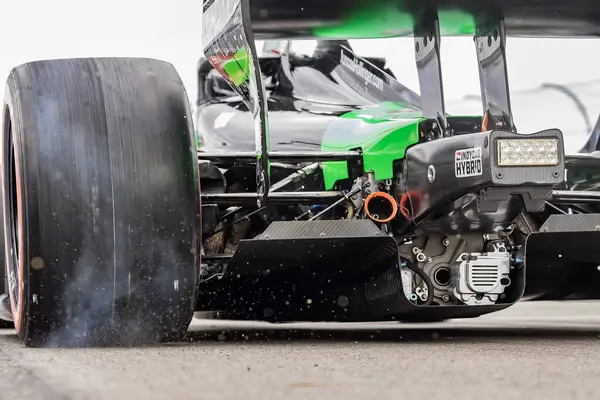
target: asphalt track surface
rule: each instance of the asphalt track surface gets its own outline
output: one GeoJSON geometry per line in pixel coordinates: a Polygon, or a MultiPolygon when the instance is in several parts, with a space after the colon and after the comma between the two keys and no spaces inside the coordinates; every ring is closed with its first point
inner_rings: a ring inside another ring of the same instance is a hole
{"type": "Polygon", "coordinates": [[[187,341],[140,348],[60,349],[31,349],[23,347],[11,331],[0,331],[0,400],[105,399],[115,400],[262,399],[396,399],[400,400],[497,399],[600,399],[600,302],[524,303],[494,315],[474,319],[432,324],[307,324],[277,325],[220,321],[194,321],[187,341]]]}

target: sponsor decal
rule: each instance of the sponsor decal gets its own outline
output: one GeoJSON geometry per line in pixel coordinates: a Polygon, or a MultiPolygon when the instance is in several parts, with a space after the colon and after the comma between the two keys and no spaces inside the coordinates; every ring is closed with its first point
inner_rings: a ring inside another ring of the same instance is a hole
{"type": "Polygon", "coordinates": [[[384,90],[384,83],[383,79],[375,75],[373,72],[369,71],[365,65],[364,61],[347,54],[347,52],[342,49],[341,52],[341,64],[367,83],[367,85],[373,86],[382,91],[384,90]]]}
{"type": "Polygon", "coordinates": [[[482,175],[482,152],[481,147],[475,147],[455,151],[455,177],[460,178],[478,176],[482,175]]]}

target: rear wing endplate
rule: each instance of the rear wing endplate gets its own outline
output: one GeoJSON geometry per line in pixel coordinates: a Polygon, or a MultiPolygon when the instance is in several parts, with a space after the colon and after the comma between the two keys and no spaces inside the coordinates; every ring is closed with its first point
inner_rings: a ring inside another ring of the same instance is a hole
{"type": "Polygon", "coordinates": [[[249,2],[245,0],[205,0],[203,7],[203,29],[202,40],[205,56],[210,63],[226,80],[235,92],[239,94],[254,117],[255,125],[256,168],[258,207],[265,205],[269,194],[270,180],[268,119],[266,94],[260,71],[250,17],[249,2]]]}

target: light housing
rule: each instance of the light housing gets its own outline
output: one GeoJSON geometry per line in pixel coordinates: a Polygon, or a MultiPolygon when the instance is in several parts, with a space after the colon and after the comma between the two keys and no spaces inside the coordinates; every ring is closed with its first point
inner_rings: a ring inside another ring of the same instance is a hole
{"type": "Polygon", "coordinates": [[[560,164],[561,160],[561,151],[560,140],[556,137],[551,137],[541,138],[503,138],[497,140],[497,158],[498,166],[504,167],[519,166],[556,166],[560,164]]]}

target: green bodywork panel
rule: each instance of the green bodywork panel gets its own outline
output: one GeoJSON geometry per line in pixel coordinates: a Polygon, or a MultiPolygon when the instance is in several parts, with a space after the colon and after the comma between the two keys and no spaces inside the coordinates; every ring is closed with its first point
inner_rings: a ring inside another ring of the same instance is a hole
{"type": "Polygon", "coordinates": [[[231,59],[224,63],[223,68],[236,87],[238,87],[249,79],[250,73],[250,60],[248,52],[246,48],[240,48],[237,52],[231,59]]]}
{"type": "MultiPolygon", "coordinates": [[[[387,102],[375,106],[353,111],[342,115],[327,128],[323,138],[321,147],[322,151],[347,151],[361,148],[363,155],[364,171],[373,171],[377,180],[389,179],[393,177],[393,165],[394,161],[404,158],[406,149],[419,141],[419,122],[426,120],[421,115],[420,111],[412,108],[407,104],[392,102],[387,102]]],[[[326,191],[332,189],[336,182],[349,177],[348,165],[347,161],[323,162],[323,176],[326,191]]]]}
{"type": "MultiPolygon", "coordinates": [[[[413,35],[414,21],[413,14],[402,10],[402,6],[398,0],[366,0],[358,6],[349,9],[341,19],[343,23],[333,26],[319,27],[312,30],[316,38],[338,39],[387,38],[413,35]]],[[[437,11],[440,24],[440,35],[445,36],[451,36],[474,35],[476,27],[475,20],[472,14],[463,11],[455,7],[450,7],[437,11]]]]}

